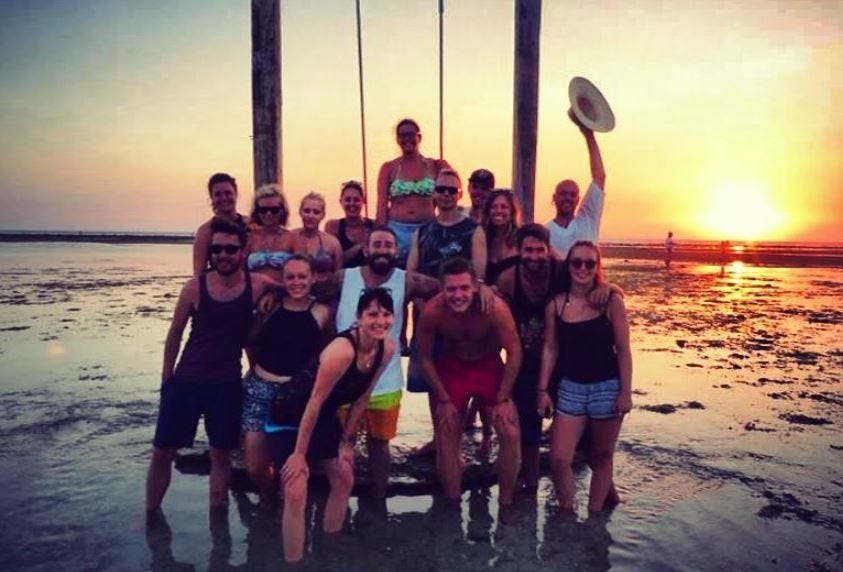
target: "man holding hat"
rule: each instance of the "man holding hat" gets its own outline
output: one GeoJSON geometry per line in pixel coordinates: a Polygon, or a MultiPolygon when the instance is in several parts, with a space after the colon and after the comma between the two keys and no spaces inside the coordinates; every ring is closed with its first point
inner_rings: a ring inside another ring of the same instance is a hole
{"type": "Polygon", "coordinates": [[[486,169],[481,168],[474,171],[469,178],[469,183],[468,188],[471,201],[471,206],[468,216],[480,224],[484,205],[490,191],[495,187],[495,178],[492,172],[486,169]]]}
{"type": "Polygon", "coordinates": [[[592,180],[581,203],[579,187],[575,181],[568,179],[559,182],[556,186],[553,197],[553,202],[556,208],[556,216],[545,225],[549,229],[551,246],[565,257],[571,247],[577,240],[588,240],[596,244],[599,240],[599,230],[605,195],[604,187],[605,181],[605,172],[600,151],[593,130],[585,126],[572,112],[569,116],[578,127],[584,136],[588,150],[592,180]]]}

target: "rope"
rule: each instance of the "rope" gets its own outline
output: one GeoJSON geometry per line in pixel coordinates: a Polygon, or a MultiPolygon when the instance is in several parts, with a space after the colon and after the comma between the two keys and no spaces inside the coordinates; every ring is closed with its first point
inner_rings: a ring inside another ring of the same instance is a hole
{"type": "Polygon", "coordinates": [[[364,215],[368,218],[368,198],[367,153],[365,119],[364,87],[363,70],[362,40],[361,25],[361,19],[360,0],[356,0],[356,20],[357,34],[358,68],[360,104],[361,136],[362,144],[363,195],[364,193],[364,215]]]}
{"type": "Polygon", "coordinates": [[[443,135],[444,129],[443,110],[444,90],[443,77],[444,55],[443,45],[444,7],[444,0],[439,0],[438,7],[439,5],[439,159],[442,160],[444,156],[444,139],[443,135]]]}

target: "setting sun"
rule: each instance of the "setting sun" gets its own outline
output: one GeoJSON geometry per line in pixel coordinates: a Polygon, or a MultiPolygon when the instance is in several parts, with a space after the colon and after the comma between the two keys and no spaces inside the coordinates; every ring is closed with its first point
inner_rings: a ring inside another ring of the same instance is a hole
{"type": "Polygon", "coordinates": [[[716,188],[711,196],[708,209],[703,212],[700,218],[701,227],[713,238],[724,238],[750,240],[767,237],[775,232],[784,223],[784,218],[767,196],[759,183],[750,181],[728,181],[716,188]]]}

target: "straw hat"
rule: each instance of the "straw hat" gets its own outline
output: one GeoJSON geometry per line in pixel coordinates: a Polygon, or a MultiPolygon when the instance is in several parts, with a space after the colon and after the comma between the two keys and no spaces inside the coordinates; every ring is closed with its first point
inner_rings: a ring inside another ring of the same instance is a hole
{"type": "Polygon", "coordinates": [[[609,132],[615,127],[614,115],[608,103],[597,87],[588,80],[582,77],[574,77],[569,84],[569,98],[571,107],[567,113],[588,128],[597,132],[609,132]]]}

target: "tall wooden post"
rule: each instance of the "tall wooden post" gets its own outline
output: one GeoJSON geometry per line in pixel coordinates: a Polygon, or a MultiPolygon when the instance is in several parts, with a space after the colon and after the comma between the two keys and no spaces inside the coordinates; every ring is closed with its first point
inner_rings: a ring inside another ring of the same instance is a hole
{"type": "Polygon", "coordinates": [[[521,204],[523,222],[534,222],[534,206],[537,136],[541,7],[541,0],[515,0],[515,50],[514,73],[514,111],[512,187],[521,204]]]}
{"type": "Polygon", "coordinates": [[[266,183],[283,184],[282,169],[281,108],[281,45],[280,0],[251,0],[252,73],[253,156],[255,189],[266,183]]]}

